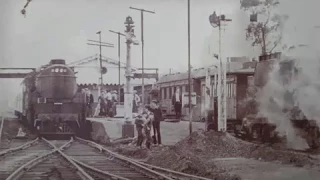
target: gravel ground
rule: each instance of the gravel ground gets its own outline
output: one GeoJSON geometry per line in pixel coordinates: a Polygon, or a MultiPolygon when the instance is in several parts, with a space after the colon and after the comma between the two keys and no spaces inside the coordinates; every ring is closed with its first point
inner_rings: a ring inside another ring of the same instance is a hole
{"type": "Polygon", "coordinates": [[[249,158],[270,162],[275,162],[285,164],[291,164],[297,167],[312,166],[317,165],[317,160],[304,153],[299,153],[281,150],[276,150],[270,147],[263,145],[258,145],[240,140],[226,133],[197,131],[192,133],[191,136],[184,139],[168,149],[162,151],[157,154],[150,157],[147,162],[154,165],[168,168],[179,171],[211,178],[216,178],[218,174],[223,174],[225,178],[237,178],[230,175],[222,169],[217,166],[212,162],[208,163],[208,159],[217,158],[240,157],[249,158]]]}

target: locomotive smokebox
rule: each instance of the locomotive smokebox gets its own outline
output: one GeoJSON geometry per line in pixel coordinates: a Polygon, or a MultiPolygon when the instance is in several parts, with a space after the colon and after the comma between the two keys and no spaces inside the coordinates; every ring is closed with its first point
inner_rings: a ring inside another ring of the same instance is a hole
{"type": "Polygon", "coordinates": [[[61,59],[54,59],[52,60],[51,60],[48,66],[46,66],[44,70],[39,73],[36,79],[36,88],[38,92],[42,97],[50,99],[57,99],[55,100],[64,99],[68,99],[72,98],[75,94],[77,90],[76,78],[74,73],[72,69],[69,67],[65,65],[65,60],[61,59]]]}

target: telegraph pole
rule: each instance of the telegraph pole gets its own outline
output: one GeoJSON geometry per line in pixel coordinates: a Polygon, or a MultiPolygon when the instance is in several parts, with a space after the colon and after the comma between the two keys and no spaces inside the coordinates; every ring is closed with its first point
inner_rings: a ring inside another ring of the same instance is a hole
{"type": "Polygon", "coordinates": [[[192,108],[191,101],[191,68],[190,51],[190,37],[191,39],[190,34],[190,0],[188,0],[188,82],[189,86],[188,88],[189,94],[188,98],[189,106],[188,111],[189,109],[189,132],[191,136],[192,130],[192,122],[191,111],[192,113],[191,108],[192,108]]]}
{"type": "Polygon", "coordinates": [[[120,36],[124,36],[126,35],[120,32],[116,32],[111,30],[108,31],[110,32],[118,35],[118,61],[119,59],[118,66],[118,87],[119,85],[118,90],[118,95],[120,98],[121,82],[120,80],[121,74],[120,75],[121,70],[121,63],[120,65],[121,61],[120,56],[121,53],[120,48],[121,48],[120,43],[120,36]]]}
{"type": "Polygon", "coordinates": [[[103,86],[103,81],[102,66],[102,54],[101,49],[102,51],[101,44],[101,31],[100,31],[95,34],[99,34],[99,54],[100,68],[100,73],[101,85],[101,89],[103,86]]]}
{"type": "Polygon", "coordinates": [[[146,12],[154,14],[156,13],[154,11],[150,11],[148,10],[142,9],[131,7],[130,8],[130,9],[137,10],[141,12],[141,35],[142,51],[142,101],[143,107],[145,102],[144,99],[145,101],[144,94],[145,93],[144,86],[144,24],[143,26],[144,21],[143,17],[143,13],[146,12]]]}
{"type": "Polygon", "coordinates": [[[95,34],[99,34],[99,41],[91,40],[87,40],[90,42],[95,42],[93,43],[87,43],[88,45],[99,46],[99,55],[100,71],[100,85],[102,89],[103,86],[103,74],[106,74],[107,70],[106,68],[102,66],[102,47],[114,47],[114,45],[110,43],[102,42],[101,41],[101,31],[99,31],[95,34]]]}

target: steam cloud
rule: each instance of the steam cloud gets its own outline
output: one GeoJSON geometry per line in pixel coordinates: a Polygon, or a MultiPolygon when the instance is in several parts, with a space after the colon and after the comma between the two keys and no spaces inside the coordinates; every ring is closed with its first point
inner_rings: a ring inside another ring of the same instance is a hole
{"type": "Polygon", "coordinates": [[[305,49],[295,50],[296,53],[289,57],[287,56],[283,57],[280,61],[274,64],[274,68],[271,70],[267,84],[258,92],[259,111],[258,115],[267,118],[269,122],[275,124],[279,133],[287,136],[287,144],[290,148],[299,149],[304,149],[308,147],[307,142],[303,139],[299,130],[294,129],[289,119],[302,119],[303,115],[310,120],[315,120],[318,125],[320,125],[320,60],[315,53],[311,52],[311,48],[303,48],[305,49]],[[280,74],[280,63],[290,59],[294,61],[294,69],[299,70],[295,77],[292,77],[287,74],[280,74]],[[283,79],[291,79],[291,82],[285,85],[283,83],[283,79]],[[295,109],[299,109],[298,113],[293,113],[295,109]],[[288,111],[283,111],[284,108],[288,111]]]}

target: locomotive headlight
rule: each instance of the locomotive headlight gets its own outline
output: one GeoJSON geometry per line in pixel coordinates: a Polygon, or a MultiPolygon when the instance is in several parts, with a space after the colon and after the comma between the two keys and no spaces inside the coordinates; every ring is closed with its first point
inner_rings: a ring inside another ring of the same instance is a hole
{"type": "Polygon", "coordinates": [[[59,69],[57,68],[56,67],[55,72],[59,72],[59,69]]]}
{"type": "Polygon", "coordinates": [[[61,74],[63,71],[63,69],[60,69],[61,74]]]}

